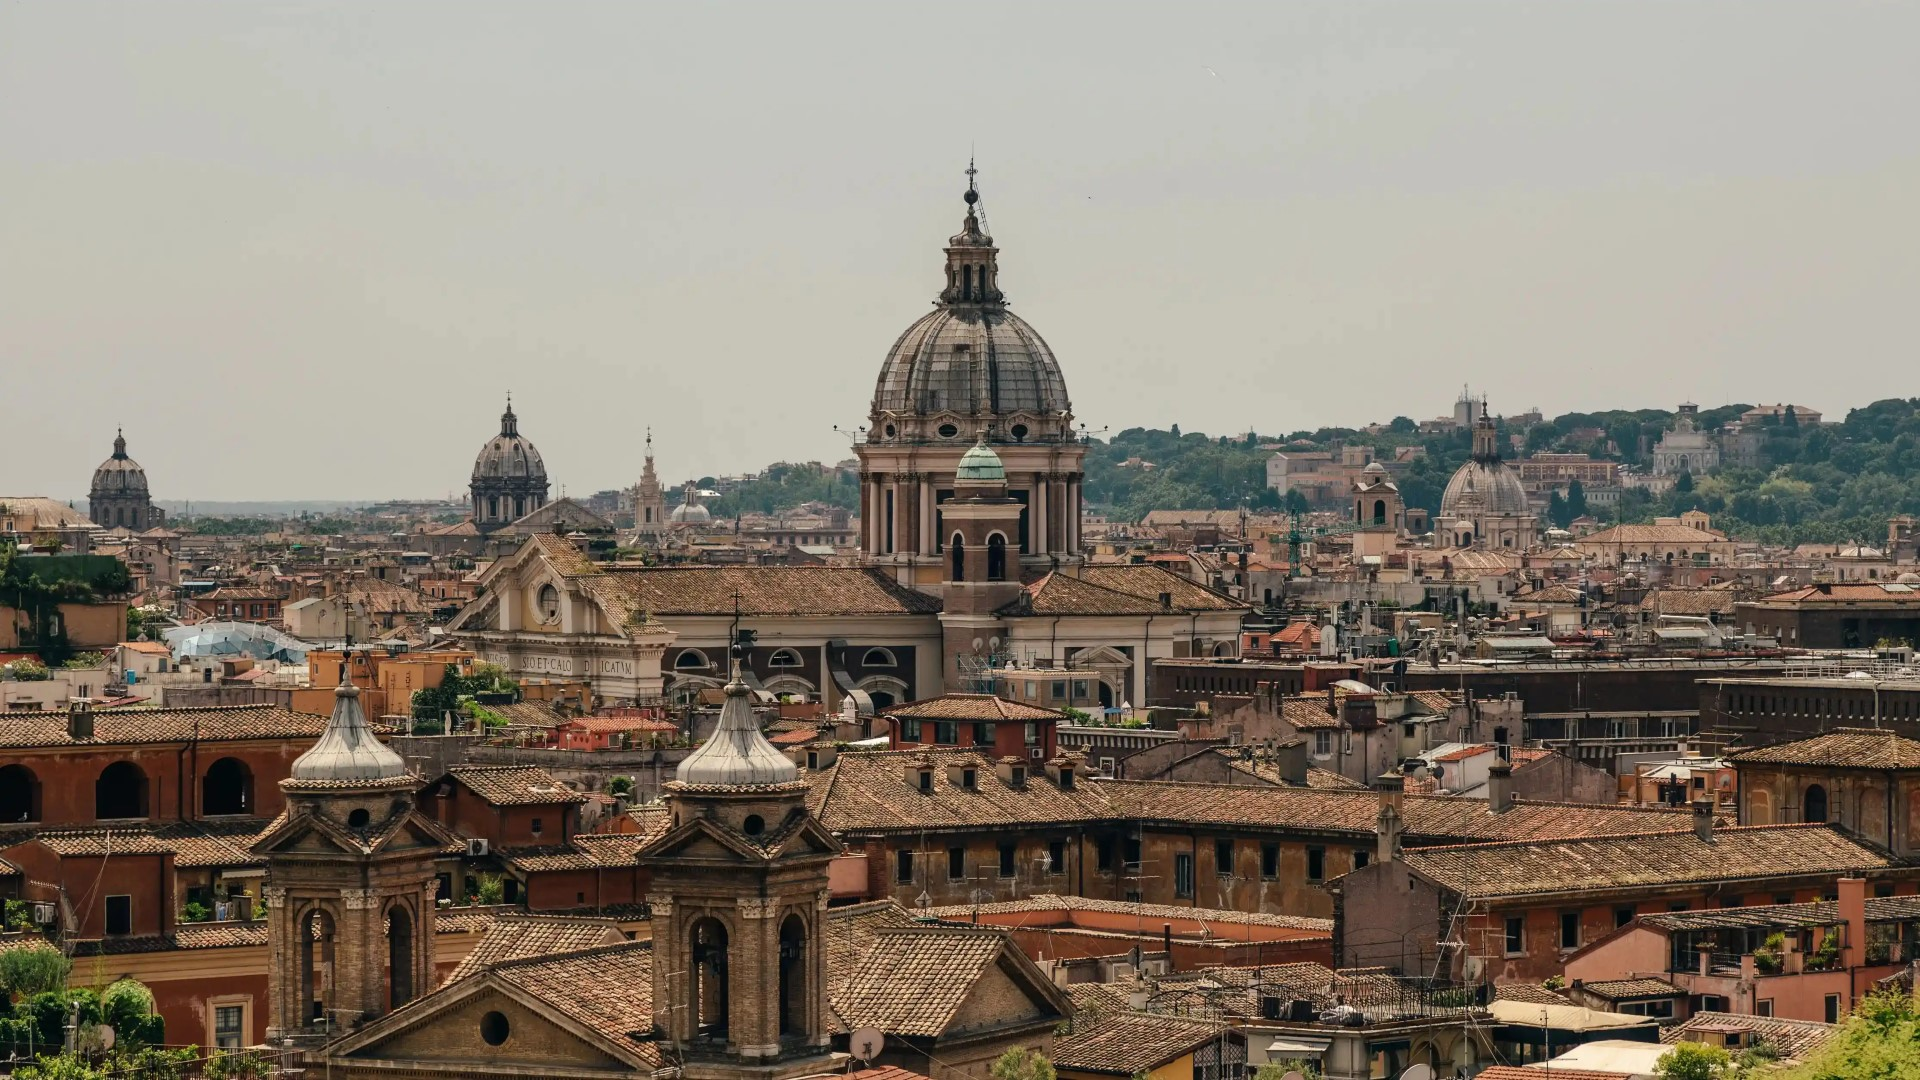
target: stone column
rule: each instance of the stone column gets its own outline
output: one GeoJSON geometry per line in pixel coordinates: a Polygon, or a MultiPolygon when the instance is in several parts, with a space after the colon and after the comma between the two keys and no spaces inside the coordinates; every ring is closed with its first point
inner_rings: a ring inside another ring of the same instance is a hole
{"type": "Polygon", "coordinates": [[[1042,554],[1050,550],[1047,539],[1049,524],[1047,492],[1049,477],[1044,473],[1036,473],[1032,487],[1033,519],[1029,526],[1030,546],[1033,554],[1042,554]]]}
{"type": "Polygon", "coordinates": [[[779,900],[772,898],[743,898],[738,901],[739,945],[732,950],[729,989],[731,999],[730,1032],[734,1049],[743,1057],[776,1057],[779,1053],[778,1010],[779,1006],[778,955],[779,900]]]}

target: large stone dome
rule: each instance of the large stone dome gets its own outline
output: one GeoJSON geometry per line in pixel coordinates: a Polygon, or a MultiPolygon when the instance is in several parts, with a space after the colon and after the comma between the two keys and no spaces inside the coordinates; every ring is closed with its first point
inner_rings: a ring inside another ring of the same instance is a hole
{"type": "Polygon", "coordinates": [[[473,476],[475,481],[498,478],[518,478],[536,482],[544,488],[547,476],[540,453],[531,441],[517,432],[517,419],[509,403],[502,416],[500,432],[482,446],[475,462],[473,476]]]}
{"type": "Polygon", "coordinates": [[[1516,472],[1505,462],[1497,459],[1491,462],[1472,460],[1461,466],[1452,477],[1443,495],[1441,511],[1443,517],[1474,516],[1481,514],[1530,514],[1527,495],[1516,472]]]}
{"type": "Polygon", "coordinates": [[[875,442],[969,440],[985,428],[994,442],[1056,440],[1070,436],[1071,404],[1058,361],[1042,337],[1029,323],[1009,311],[998,281],[997,252],[977,213],[978,192],[969,187],[963,230],[948,241],[945,286],[933,311],[916,320],[895,342],[879,373],[872,405],[870,437],[875,442]]]}
{"type": "Polygon", "coordinates": [[[133,496],[145,499],[149,494],[147,477],[142,467],[126,453],[126,441],[122,433],[117,433],[112,455],[99,466],[94,473],[90,492],[93,499],[133,496]]]}

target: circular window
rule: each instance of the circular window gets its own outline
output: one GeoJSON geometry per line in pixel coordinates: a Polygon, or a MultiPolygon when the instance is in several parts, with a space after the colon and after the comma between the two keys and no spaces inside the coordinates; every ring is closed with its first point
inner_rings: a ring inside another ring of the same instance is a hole
{"type": "Polygon", "coordinates": [[[884,435],[890,438],[895,436],[896,430],[895,426],[891,424],[884,425],[884,435]]]}
{"type": "Polygon", "coordinates": [[[537,600],[539,616],[543,622],[554,622],[559,618],[560,600],[557,588],[550,583],[542,586],[538,591],[537,600]]]}
{"type": "Polygon", "coordinates": [[[946,439],[951,439],[957,436],[958,432],[957,426],[951,423],[939,425],[937,432],[940,437],[946,439]]]}
{"type": "Polygon", "coordinates": [[[353,828],[364,828],[370,823],[370,812],[363,808],[356,808],[349,813],[347,820],[348,825],[353,828]]]}
{"type": "Polygon", "coordinates": [[[1030,431],[1027,426],[1023,424],[1015,424],[1010,428],[1010,433],[1016,441],[1024,441],[1030,431]]]}
{"type": "Polygon", "coordinates": [[[743,820],[742,831],[749,836],[759,836],[764,830],[764,819],[758,815],[749,815],[743,820]]]}
{"type": "Polygon", "coordinates": [[[487,1044],[494,1046],[502,1045],[509,1037],[510,1027],[507,1017],[499,1011],[488,1011],[480,1020],[480,1032],[483,1039],[487,1044]]]}

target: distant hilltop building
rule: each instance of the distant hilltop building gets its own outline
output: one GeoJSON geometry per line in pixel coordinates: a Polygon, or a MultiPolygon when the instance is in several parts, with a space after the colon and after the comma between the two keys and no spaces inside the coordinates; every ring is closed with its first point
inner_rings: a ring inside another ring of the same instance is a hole
{"type": "Polygon", "coordinates": [[[517,419],[509,401],[502,415],[500,432],[484,444],[476,458],[470,486],[473,518],[476,527],[483,534],[493,532],[546,505],[548,501],[549,480],[541,455],[532,442],[518,432],[517,419]]]}
{"type": "Polygon", "coordinates": [[[1473,456],[1456,471],[1443,493],[1437,533],[1459,549],[1481,545],[1485,547],[1522,550],[1530,547],[1538,531],[1538,522],[1519,474],[1500,456],[1496,423],[1483,407],[1473,426],[1473,456]]]}
{"type": "Polygon", "coordinates": [[[1721,453],[1719,445],[1711,434],[1697,430],[1698,406],[1692,403],[1682,403],[1678,408],[1674,427],[1664,434],[1653,450],[1653,466],[1656,475],[1707,474],[1720,466],[1721,453]]]}
{"type": "Polygon", "coordinates": [[[1786,423],[1790,414],[1793,422],[1805,425],[1818,425],[1822,420],[1822,414],[1818,411],[1804,406],[1785,403],[1766,405],[1758,405],[1742,413],[1740,419],[1743,424],[1754,425],[1771,422],[1786,423]]]}
{"type": "Polygon", "coordinates": [[[111,456],[95,470],[89,494],[89,516],[94,523],[109,529],[122,528],[134,531],[143,531],[164,526],[165,512],[152,504],[146,475],[143,468],[127,454],[127,444],[122,431],[117,431],[111,456]]]}

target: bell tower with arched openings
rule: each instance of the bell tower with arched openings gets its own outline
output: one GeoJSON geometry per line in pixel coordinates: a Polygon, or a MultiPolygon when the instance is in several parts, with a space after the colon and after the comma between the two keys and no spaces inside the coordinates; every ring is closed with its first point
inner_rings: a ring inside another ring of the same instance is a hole
{"type": "Polygon", "coordinates": [[[658,1036],[679,1049],[689,1080],[751,1076],[763,1079],[820,1072],[830,1065],[824,936],[829,864],[841,846],[810,814],[798,769],[763,737],[735,668],[715,734],[677,767],[676,779],[665,786],[671,821],[668,831],[637,853],[651,874],[650,906],[653,942],[653,998],[658,1036]]]}
{"type": "Polygon", "coordinates": [[[378,740],[367,724],[357,688],[348,681],[337,687],[334,710],[320,739],[291,765],[291,776],[280,783],[288,804],[284,815],[253,849],[266,858],[269,944],[269,1038],[301,1040],[346,1032],[433,989],[436,859],[455,838],[414,810],[413,794],[420,783],[397,754],[378,740]]]}

